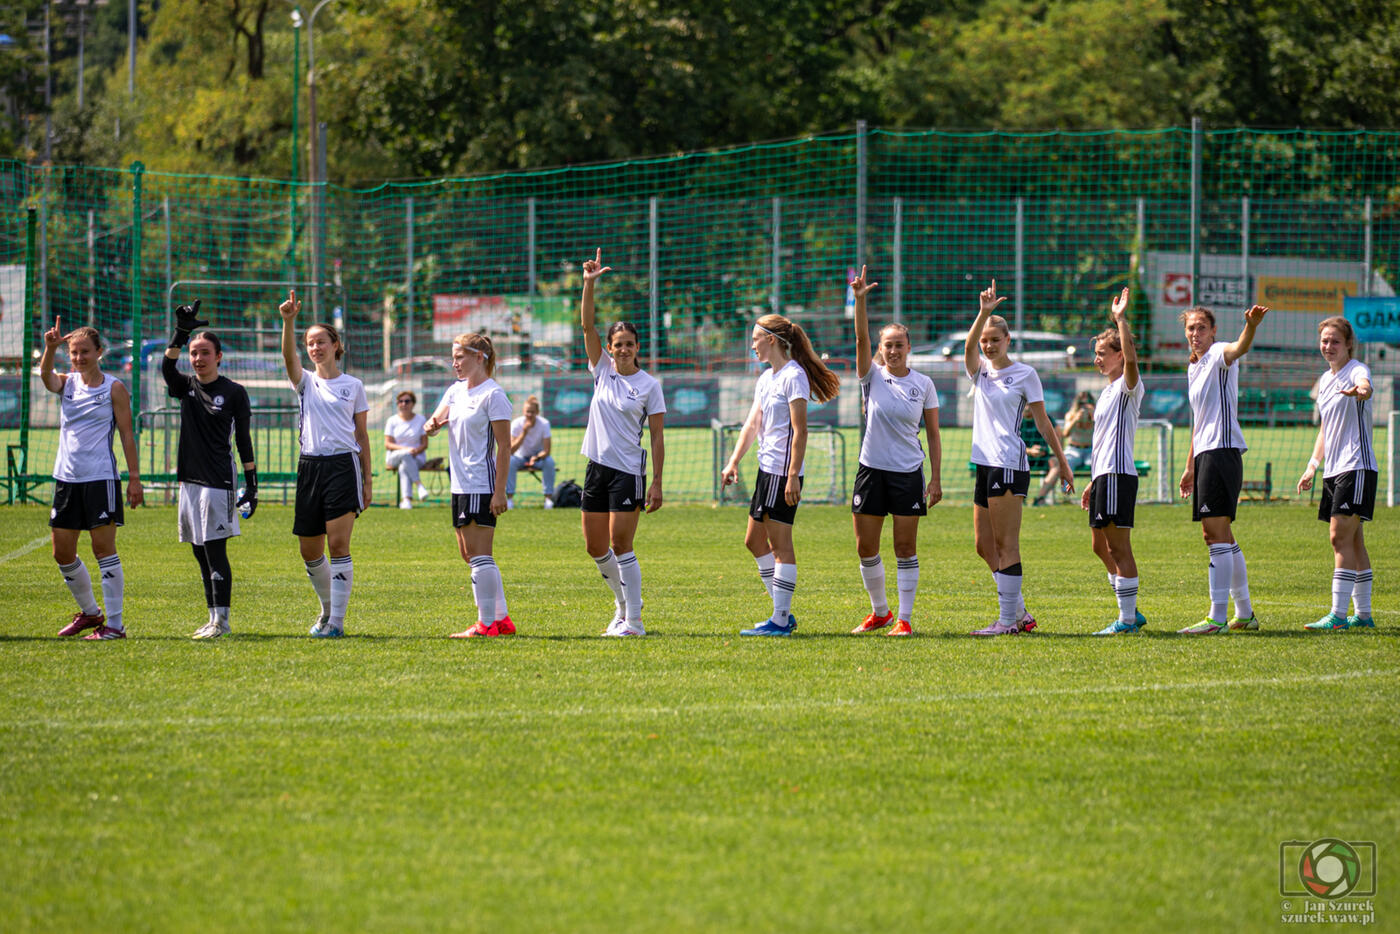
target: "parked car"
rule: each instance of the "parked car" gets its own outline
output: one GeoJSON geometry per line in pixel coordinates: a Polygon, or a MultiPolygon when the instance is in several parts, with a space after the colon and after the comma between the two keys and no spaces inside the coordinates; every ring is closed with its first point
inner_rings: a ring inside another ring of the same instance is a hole
{"type": "MultiPolygon", "coordinates": [[[[1093,359],[1092,338],[1074,338],[1054,332],[1013,330],[1011,334],[1012,358],[1028,364],[1039,370],[1051,371],[1072,368],[1091,364],[1093,359]]],[[[962,372],[964,351],[967,330],[948,334],[933,343],[917,344],[912,347],[908,362],[910,367],[930,375],[943,375],[962,372]]]]}

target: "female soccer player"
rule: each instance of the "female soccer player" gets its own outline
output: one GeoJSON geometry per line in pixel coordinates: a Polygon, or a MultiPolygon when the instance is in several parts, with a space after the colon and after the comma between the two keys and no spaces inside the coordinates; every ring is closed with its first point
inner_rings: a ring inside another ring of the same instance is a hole
{"type": "Polygon", "coordinates": [[[1320,350],[1329,367],[1318,383],[1317,402],[1322,424],[1308,465],[1297,485],[1299,493],[1311,489],[1319,463],[1325,459],[1324,484],[1317,518],[1329,523],[1330,540],[1335,554],[1331,612],[1304,628],[1315,630],[1333,630],[1374,627],[1371,604],[1373,570],[1365,543],[1362,523],[1372,519],[1379,471],[1372,445],[1372,386],[1368,366],[1354,358],[1355,340],[1352,326],[1343,316],[1325,318],[1318,326],[1320,350]],[[1347,618],[1348,599],[1355,603],[1355,614],[1347,618]]]}
{"type": "Polygon", "coordinates": [[[1130,293],[1126,286],[1112,302],[1111,313],[1115,327],[1102,332],[1095,340],[1094,365],[1109,381],[1093,410],[1093,431],[1091,447],[1091,480],[1081,497],[1081,506],[1089,512],[1092,548],[1105,566],[1118,608],[1118,618],[1096,635],[1113,635],[1137,632],[1147,621],[1137,610],[1138,572],[1130,541],[1138,483],[1134,453],[1134,438],[1145,389],[1140,380],[1136,354],[1127,317],[1130,293]]]}
{"type": "Polygon", "coordinates": [[[426,464],[425,454],[427,443],[424,431],[425,417],[414,411],[417,400],[413,392],[405,390],[397,394],[396,403],[397,412],[386,421],[385,428],[386,467],[397,471],[399,483],[399,509],[412,509],[412,495],[415,489],[420,500],[426,497],[428,492],[420,481],[420,468],[426,464]]]}
{"type": "Polygon", "coordinates": [[[919,579],[917,540],[919,518],[941,499],[941,441],[938,424],[939,398],[930,378],[906,366],[910,345],[908,330],[903,324],[889,323],[879,333],[879,362],[873,364],[867,312],[867,294],[878,285],[867,280],[865,267],[850,284],[855,301],[856,371],[860,380],[866,424],[852,500],[853,521],[861,575],[871,602],[872,612],[852,632],[860,635],[894,624],[886,635],[911,635],[912,610],[919,579]],[[898,618],[889,609],[885,587],[885,572],[879,550],[885,515],[893,514],[893,541],[897,564],[898,618]],[[924,451],[918,438],[921,421],[928,439],[931,474],[926,486],[923,477],[924,451]]]}
{"type": "Polygon", "coordinates": [[[492,379],[496,358],[491,340],[482,334],[460,334],[452,344],[452,366],[458,381],[449,387],[424,429],[429,436],[448,425],[453,523],[461,555],[470,567],[471,585],[478,612],[477,621],[464,631],[451,634],[453,639],[514,634],[515,628],[506,613],[502,580],[491,551],[497,519],[507,508],[505,487],[509,456],[509,428],[512,406],[503,389],[492,379]]]}
{"type": "Polygon", "coordinates": [[[1037,623],[1025,607],[1022,592],[1022,566],[1019,543],[1022,510],[1030,479],[1028,455],[1019,431],[1023,413],[1028,407],[1059,468],[1064,492],[1073,493],[1072,475],[1061,447],[1060,436],[1046,414],[1041,383],[1034,368],[1009,358],[1009,329],[1005,319],[992,313],[1006,297],[997,297],[995,281],[979,296],[979,313],[966,337],[964,367],[973,384],[974,406],[972,460],[976,467],[974,494],[974,534],[977,551],[991,569],[998,594],[999,615],[996,621],[972,634],[988,637],[1032,630],[1037,623]]]}
{"type": "Polygon", "coordinates": [[[745,545],[755,557],[762,580],[772,600],[772,616],[752,628],[740,631],[743,636],[788,636],[796,629],[796,618],[790,613],[798,574],[791,530],[801,495],[807,434],[807,403],[810,396],[823,403],[837,396],[840,378],[821,362],[802,328],[779,314],[760,316],[751,335],[751,349],[760,363],[769,366],[757,380],[754,402],[721,477],[724,486],[737,482],[739,462],[757,438],[759,470],[750,506],[745,545]]]}
{"type": "Polygon", "coordinates": [[[240,534],[239,512],[246,505],[250,518],[257,505],[257,475],[250,426],[250,401],[243,386],[219,374],[222,355],[220,338],[205,329],[191,338],[192,331],[209,323],[198,318],[199,301],[177,307],[175,330],[162,361],[162,373],[169,397],[181,400],[181,422],[177,464],[179,487],[178,521],[179,541],[190,544],[202,574],[209,620],[192,635],[196,639],[215,639],[229,633],[232,574],[227,552],[228,539],[240,534]],[[229,436],[234,435],[245,479],[243,495],[235,502],[236,473],[229,436]],[[193,378],[178,371],[177,360],[187,343],[193,378]]]}
{"type": "Polygon", "coordinates": [[[103,348],[98,330],[83,326],[63,336],[60,317],[45,334],[39,374],[46,389],[61,396],[59,445],[54,468],[55,491],[50,520],[53,555],[80,610],[58,634],[67,638],[92,628],[85,640],[105,640],[126,638],[123,622],[124,572],[116,547],[116,529],[124,523],[123,506],[118,494],[119,478],[112,443],[114,430],[119,433],[129,476],[126,499],[134,508],[144,501],[128,391],[122,383],[99,369],[103,348]],[[98,560],[105,612],[97,606],[88,569],[76,553],[81,530],[88,530],[93,556],[98,560]],[[54,353],[61,342],[67,344],[72,370],[67,374],[54,373],[54,353]]]}
{"type": "Polygon", "coordinates": [[[594,388],[582,450],[587,462],[581,509],[585,547],[615,596],[615,613],[603,636],[643,636],[641,574],[633,544],[642,506],[650,514],[663,504],[664,428],[665,400],[659,383],[636,364],[640,340],[633,324],[619,321],[608,327],[606,355],[595,326],[594,294],[597,280],[611,268],[602,266],[600,248],[594,259],[583,262],[581,321],[594,388]],[[654,477],[650,488],[646,487],[646,453],[640,443],[644,423],[649,429],[654,477]]]}
{"type": "Polygon", "coordinates": [[[1206,618],[1179,631],[1186,634],[1212,634],[1224,631],[1227,597],[1233,596],[1236,615],[1228,620],[1229,630],[1256,630],[1260,627],[1250,599],[1245,559],[1232,531],[1243,479],[1242,455],[1247,448],[1238,420],[1238,360],[1250,349],[1257,328],[1269,309],[1255,304],[1245,314],[1245,324],[1239,339],[1232,343],[1216,342],[1216,325],[1213,313],[1204,307],[1192,307],[1180,315],[1190,353],[1188,388],[1193,418],[1191,449],[1180,483],[1181,497],[1192,496],[1194,521],[1199,521],[1209,552],[1208,580],[1210,607],[1206,618]]]}
{"type": "Polygon", "coordinates": [[[326,324],[312,324],[305,333],[304,343],[315,370],[303,370],[296,345],[294,325],[301,306],[293,289],[279,308],[283,322],[281,346],[286,372],[299,397],[300,449],[293,530],[299,539],[301,556],[321,606],[320,617],[309,633],[317,638],[335,638],[344,635],[344,620],[353,584],[353,563],[349,547],[355,519],[372,502],[372,467],[367,428],[368,401],[362,382],[338,369],[345,348],[336,329],[326,324]]]}

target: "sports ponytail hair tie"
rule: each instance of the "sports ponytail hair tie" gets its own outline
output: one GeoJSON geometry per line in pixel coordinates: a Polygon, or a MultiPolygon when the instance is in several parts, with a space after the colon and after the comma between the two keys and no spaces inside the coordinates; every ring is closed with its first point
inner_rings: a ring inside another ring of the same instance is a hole
{"type": "Polygon", "coordinates": [[[782,343],[786,347],[792,346],[789,340],[774,332],[758,324],[754,325],[760,330],[782,343]]]}

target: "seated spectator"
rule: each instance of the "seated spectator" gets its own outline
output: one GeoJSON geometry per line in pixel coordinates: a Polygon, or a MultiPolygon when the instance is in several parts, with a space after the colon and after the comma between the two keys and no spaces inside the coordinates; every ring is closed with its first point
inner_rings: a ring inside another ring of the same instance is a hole
{"type": "Polygon", "coordinates": [[[550,424],[540,413],[540,402],[536,396],[531,395],[526,400],[522,416],[515,419],[511,424],[511,457],[506,491],[508,508],[512,508],[518,471],[523,468],[529,470],[537,469],[541,471],[544,496],[544,508],[549,509],[554,507],[555,477],[555,462],[550,453],[552,444],[550,424]]]}
{"type": "Polygon", "coordinates": [[[420,414],[415,413],[416,394],[406,390],[399,393],[396,400],[397,412],[387,420],[385,427],[386,467],[398,472],[400,493],[399,508],[412,509],[411,493],[416,489],[419,500],[426,498],[428,491],[420,481],[420,470],[426,463],[427,437],[425,431],[426,419],[420,414]]]}

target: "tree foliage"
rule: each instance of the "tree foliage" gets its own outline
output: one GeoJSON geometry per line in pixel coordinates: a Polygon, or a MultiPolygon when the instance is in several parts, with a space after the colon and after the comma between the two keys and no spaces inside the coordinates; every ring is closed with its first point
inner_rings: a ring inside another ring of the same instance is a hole
{"type": "MultiPolygon", "coordinates": [[[[876,125],[1032,130],[1181,125],[1198,115],[1211,125],[1393,128],[1400,106],[1400,0],[817,0],[418,0],[337,0],[323,8],[315,24],[318,118],[328,124],[330,177],[346,181],[441,175],[627,158],[849,127],[859,118],[876,125]]],[[[118,165],[138,159],[159,170],[288,176],[292,168],[295,33],[287,6],[268,0],[151,0],[143,6],[135,100],[126,95],[125,12],[118,3],[97,8],[87,39],[84,107],[77,107],[75,49],[67,34],[55,45],[55,161],[118,165]]],[[[43,106],[33,98],[36,50],[22,26],[10,28],[18,43],[0,63],[0,83],[15,116],[0,142],[10,156],[34,157],[32,122],[43,106]]],[[[302,29],[298,126],[304,172],[308,127],[306,30],[302,29]]]]}

